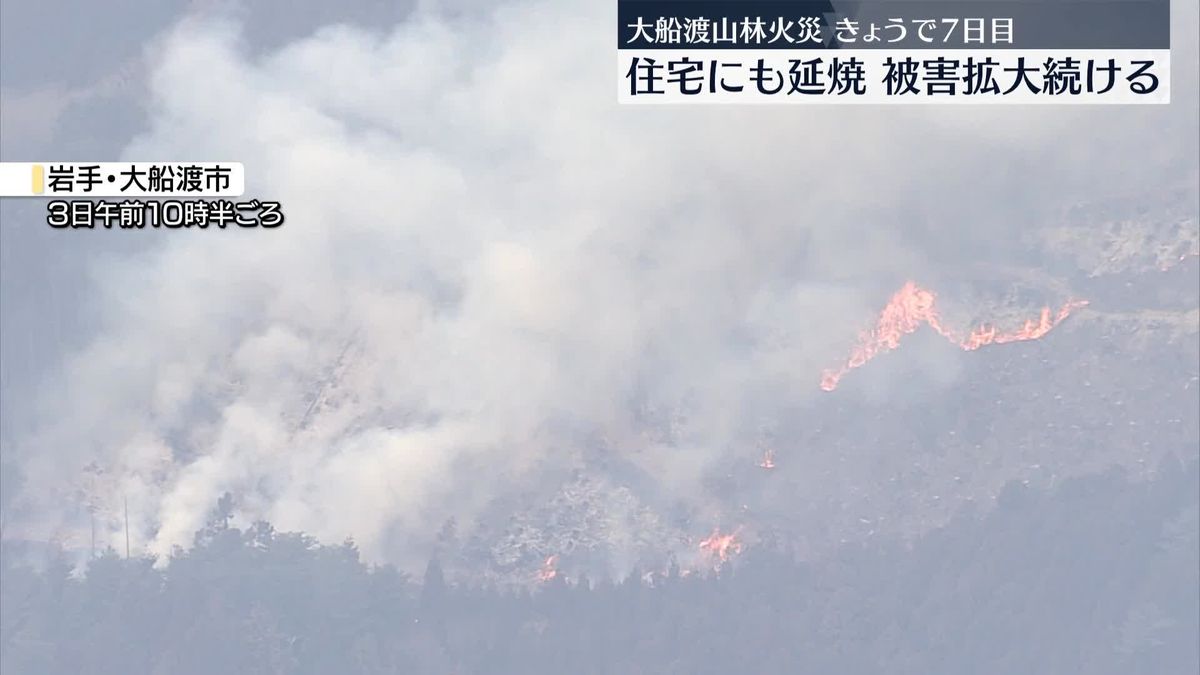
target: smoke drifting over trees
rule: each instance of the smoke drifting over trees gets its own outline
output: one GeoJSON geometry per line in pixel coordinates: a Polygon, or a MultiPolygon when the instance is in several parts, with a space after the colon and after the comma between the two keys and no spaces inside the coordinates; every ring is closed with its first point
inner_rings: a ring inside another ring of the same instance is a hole
{"type": "MultiPolygon", "coordinates": [[[[450,517],[468,532],[528,494],[542,495],[580,469],[630,492],[604,498],[628,506],[609,519],[617,568],[636,560],[640,523],[699,538],[716,525],[734,526],[739,506],[728,467],[772,431],[821,415],[820,371],[841,359],[890,293],[909,278],[962,299],[959,324],[1001,320],[1071,299],[1070,281],[1055,272],[1030,279],[1028,262],[1047,251],[1029,246],[1064,206],[1114,192],[1139,195],[1196,178],[1195,142],[1194,35],[1176,41],[1176,105],[1154,109],[940,110],[813,110],[625,110],[613,105],[608,30],[564,30],[565,26],[609,26],[609,9],[589,3],[520,3],[457,13],[427,6],[386,32],[339,25],[264,51],[217,12],[184,22],[148,48],[147,128],[128,145],[123,157],[223,157],[245,161],[252,191],[285,204],[285,233],[180,233],[147,250],[96,265],[89,296],[99,328],[21,412],[27,429],[5,447],[25,486],[11,516],[40,538],[81,528],[79,478],[83,466],[99,466],[92,495],[102,544],[123,540],[125,524],[115,505],[127,499],[136,546],[160,557],[187,542],[218,495],[235,493],[239,523],[263,519],[334,542],[353,535],[368,559],[420,566],[450,517]]],[[[912,377],[933,396],[954,397],[964,371],[962,356],[917,340],[903,351],[904,368],[879,371],[838,402],[910,397],[912,377]]],[[[799,494],[815,494],[846,457],[808,445],[773,460],[792,467],[799,494]]],[[[868,509],[888,487],[865,473],[839,485],[851,510],[868,509]]],[[[1012,476],[1010,472],[970,484],[981,495],[1012,476]]],[[[1180,26],[1196,10],[1180,6],[1180,26]]]]}
{"type": "Polygon", "coordinates": [[[533,592],[446,580],[436,559],[430,561],[421,584],[390,567],[366,567],[353,544],[322,546],[304,535],[276,531],[263,522],[241,531],[216,518],[161,572],[147,559],[124,560],[111,552],[92,561],[84,579],[72,579],[62,563],[37,572],[15,565],[11,546],[0,550],[6,583],[0,601],[0,669],[16,673],[385,673],[822,673],[1150,673],[1186,675],[1200,667],[1196,643],[1200,615],[1199,466],[1167,458],[1149,481],[1134,481],[1119,472],[1068,481],[1052,492],[1010,484],[995,510],[986,516],[962,514],[946,528],[927,535],[910,549],[894,541],[846,547],[822,563],[799,564],[785,548],[750,551],[718,576],[658,576],[648,585],[637,573],[624,580],[549,578],[533,592]]]}

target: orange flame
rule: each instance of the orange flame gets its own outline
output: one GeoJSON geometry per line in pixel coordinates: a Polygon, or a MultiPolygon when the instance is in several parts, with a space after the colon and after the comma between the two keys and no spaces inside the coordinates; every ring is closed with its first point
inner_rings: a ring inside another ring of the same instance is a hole
{"type": "Polygon", "coordinates": [[[776,467],[774,460],[774,453],[772,449],[766,448],[764,451],[763,456],[758,465],[761,468],[770,470],[776,467]]]}
{"type": "Polygon", "coordinates": [[[537,578],[539,582],[545,583],[555,579],[558,575],[556,568],[558,557],[557,555],[550,555],[544,562],[537,574],[537,578]]]}
{"type": "Polygon", "coordinates": [[[1086,301],[1068,301],[1056,314],[1048,307],[1044,307],[1038,320],[1028,319],[1020,329],[1010,332],[1001,332],[994,325],[984,324],[974,329],[964,338],[960,338],[951,330],[943,326],[936,305],[936,294],[909,281],[895,294],[881,313],[873,330],[860,334],[859,343],[845,363],[838,368],[826,370],[822,374],[821,389],[832,392],[846,373],[863,365],[881,353],[896,349],[904,335],[911,334],[924,324],[965,351],[972,351],[984,346],[1039,339],[1068,317],[1073,311],[1088,304],[1086,301]]]}
{"type": "Polygon", "coordinates": [[[728,561],[732,554],[741,553],[743,546],[738,539],[738,531],[722,535],[718,526],[710,536],[700,542],[699,548],[706,553],[715,568],[719,569],[721,565],[728,561]]]}

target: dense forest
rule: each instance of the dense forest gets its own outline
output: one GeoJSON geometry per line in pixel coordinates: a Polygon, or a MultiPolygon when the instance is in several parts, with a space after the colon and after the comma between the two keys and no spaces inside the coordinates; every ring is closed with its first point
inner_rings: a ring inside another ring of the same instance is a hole
{"type": "Polygon", "coordinates": [[[64,557],[31,566],[29,552],[4,547],[0,607],[0,668],[6,675],[74,673],[800,673],[1196,673],[1200,668],[1200,475],[1195,460],[1185,466],[1167,456],[1147,480],[1117,471],[1071,480],[1047,491],[1012,483],[985,513],[964,513],[917,541],[846,545],[834,557],[802,563],[782,545],[750,548],[719,573],[645,579],[636,572],[623,580],[554,580],[529,588],[493,588],[445,578],[435,558],[422,579],[412,579],[392,567],[365,565],[352,543],[327,547],[302,534],[277,532],[265,522],[241,531],[219,515],[162,570],[147,559],[126,559],[111,551],[94,558],[83,575],[75,575],[64,557]]]}

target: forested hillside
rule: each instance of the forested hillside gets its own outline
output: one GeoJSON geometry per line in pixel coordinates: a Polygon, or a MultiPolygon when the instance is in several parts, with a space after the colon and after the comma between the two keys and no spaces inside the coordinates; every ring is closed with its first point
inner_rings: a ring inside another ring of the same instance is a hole
{"type": "Polygon", "coordinates": [[[676,568],[664,576],[636,572],[625,580],[552,578],[549,582],[500,588],[445,578],[436,558],[422,580],[360,562],[355,545],[322,546],[303,534],[276,532],[265,522],[243,531],[230,526],[219,508],[192,548],[159,571],[146,559],[125,560],[112,550],[94,560],[82,578],[73,578],[65,559],[38,570],[22,564],[23,552],[9,544],[3,552],[4,595],[0,600],[0,665],[7,675],[26,673],[677,673],[1120,673],[1193,674],[1200,665],[1197,643],[1200,589],[1198,464],[1165,457],[1148,480],[1136,480],[1117,470],[1065,482],[1048,491],[1012,482],[985,516],[963,513],[909,547],[888,540],[848,545],[829,558],[801,563],[787,549],[764,544],[741,555],[721,572],[681,576],[676,568]]]}

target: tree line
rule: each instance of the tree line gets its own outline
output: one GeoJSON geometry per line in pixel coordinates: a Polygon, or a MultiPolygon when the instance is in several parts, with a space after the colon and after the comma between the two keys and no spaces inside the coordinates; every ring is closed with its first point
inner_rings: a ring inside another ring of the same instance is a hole
{"type": "Polygon", "coordinates": [[[109,551],[93,559],[81,577],[62,554],[36,565],[9,542],[0,551],[0,668],[5,674],[110,673],[522,673],[1126,673],[1193,674],[1200,671],[1200,475],[1197,462],[1166,457],[1151,480],[1136,480],[1118,470],[1064,482],[1051,491],[1010,484],[986,513],[965,513],[915,542],[875,541],[844,546],[829,558],[804,562],[780,544],[749,549],[716,574],[682,576],[675,570],[648,583],[637,572],[624,579],[583,579],[509,588],[446,578],[436,557],[419,579],[391,567],[364,564],[352,542],[324,546],[303,533],[281,532],[262,522],[242,530],[217,517],[164,567],[109,551]]]}

